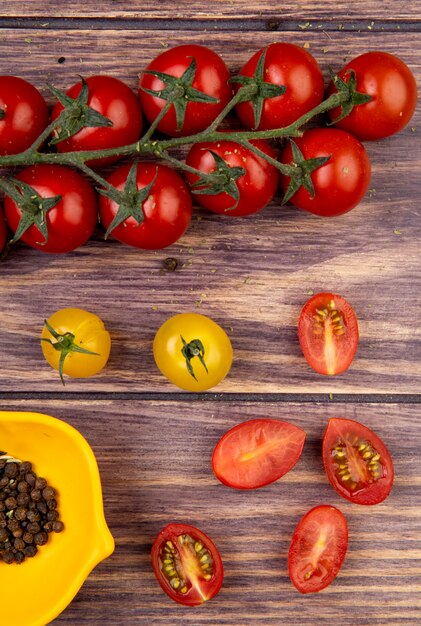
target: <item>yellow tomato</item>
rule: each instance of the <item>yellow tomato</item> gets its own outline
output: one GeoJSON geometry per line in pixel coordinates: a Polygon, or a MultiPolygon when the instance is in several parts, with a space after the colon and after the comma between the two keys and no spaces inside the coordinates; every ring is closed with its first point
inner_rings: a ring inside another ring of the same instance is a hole
{"type": "Polygon", "coordinates": [[[110,336],[101,319],[94,314],[78,308],[65,308],[54,313],[45,323],[41,337],[41,345],[44,356],[50,365],[59,372],[63,383],[63,374],[77,378],[85,378],[96,374],[103,369],[108,360],[111,347],[111,341],[110,336]]]}
{"type": "Polygon", "coordinates": [[[171,382],[183,389],[190,391],[202,391],[212,388],[225,378],[231,367],[233,354],[230,341],[224,330],[211,319],[203,315],[195,313],[184,313],[173,316],[161,326],[156,334],[153,345],[153,349],[155,361],[162,374],[168,378],[171,382]]]}

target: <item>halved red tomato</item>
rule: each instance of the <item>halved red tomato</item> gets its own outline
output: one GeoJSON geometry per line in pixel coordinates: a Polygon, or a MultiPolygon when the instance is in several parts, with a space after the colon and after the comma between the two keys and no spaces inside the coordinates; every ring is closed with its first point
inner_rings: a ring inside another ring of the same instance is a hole
{"type": "Polygon", "coordinates": [[[255,419],[237,425],[225,433],[215,447],[212,458],[212,468],[217,478],[226,485],[238,489],[253,489],[265,486],[277,480],[291,470],[298,460],[302,452],[306,435],[302,429],[287,422],[274,419],[255,419]]]}
{"type": "Polygon", "coordinates": [[[382,502],[389,494],[393,485],[394,471],[392,459],[385,445],[377,435],[367,427],[355,421],[341,418],[333,418],[329,420],[323,441],[323,460],[328,479],[339,495],[352,502],[363,505],[373,505],[382,502]]]}
{"type": "Polygon", "coordinates": [[[338,573],[345,557],[348,543],[348,529],[346,519],[342,512],[333,506],[325,505],[320,505],[307,512],[299,522],[293,534],[288,557],[288,567],[290,579],[296,588],[303,594],[317,592],[328,586],[334,579],[338,573]]]}
{"type": "Polygon", "coordinates": [[[162,588],[169,597],[178,603],[188,606],[197,606],[214,597],[220,590],[223,579],[223,564],[217,548],[208,536],[195,527],[185,524],[171,523],[161,530],[154,542],[151,553],[153,569],[159,583],[162,588]]]}
{"type": "Polygon", "coordinates": [[[318,293],[307,301],[301,312],[298,324],[298,333],[300,345],[307,362],[316,372],[326,375],[334,375],[342,373],[349,368],[357,349],[359,336],[357,317],[351,305],[341,296],[331,293],[318,293]]]}

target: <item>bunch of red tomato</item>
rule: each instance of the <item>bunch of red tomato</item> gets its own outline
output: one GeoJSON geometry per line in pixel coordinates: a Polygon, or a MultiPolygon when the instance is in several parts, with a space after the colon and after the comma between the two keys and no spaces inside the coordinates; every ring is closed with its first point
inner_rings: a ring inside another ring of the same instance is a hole
{"type": "MultiPolygon", "coordinates": [[[[388,136],[401,130],[411,118],[416,105],[416,85],[412,73],[400,59],[385,52],[367,52],[348,63],[328,86],[327,95],[354,85],[349,102],[328,112],[334,127],[311,128],[282,148],[280,154],[264,139],[236,142],[236,135],[215,141],[181,142],[193,144],[181,169],[185,170],[187,182],[173,169],[163,164],[142,161],[117,167],[100,187],[99,207],[96,194],[83,176],[51,155],[50,162],[35,163],[2,185],[5,195],[4,209],[7,223],[17,239],[46,252],[67,252],[85,243],[93,233],[99,215],[107,234],[138,248],[159,249],[174,243],[188,227],[192,212],[192,192],[196,201],[209,210],[231,216],[249,215],[263,209],[276,193],[279,182],[285,198],[298,207],[320,215],[339,215],[356,206],[367,191],[370,178],[370,161],[360,140],[372,140],[388,136]],[[275,160],[292,167],[280,174],[275,160]]],[[[324,95],[324,81],[318,63],[307,51],[289,43],[273,43],[255,54],[232,79],[224,61],[209,48],[197,45],[183,45],[167,50],[155,58],[141,75],[138,98],[121,80],[108,76],[93,76],[74,85],[65,94],[51,87],[58,100],[50,116],[45,101],[37,89],[22,79],[8,76],[0,77],[0,157],[27,151],[47,127],[49,119],[58,123],[48,141],[62,154],[81,151],[110,150],[130,145],[132,154],[143,129],[142,113],[158,132],[178,139],[200,133],[219,120],[234,94],[247,90],[234,107],[243,129],[270,132],[290,125],[322,103],[324,95]]],[[[108,165],[125,154],[89,159],[85,165],[95,169],[108,165]]],[[[6,233],[4,221],[0,216],[0,248],[4,243],[6,233]]]]}

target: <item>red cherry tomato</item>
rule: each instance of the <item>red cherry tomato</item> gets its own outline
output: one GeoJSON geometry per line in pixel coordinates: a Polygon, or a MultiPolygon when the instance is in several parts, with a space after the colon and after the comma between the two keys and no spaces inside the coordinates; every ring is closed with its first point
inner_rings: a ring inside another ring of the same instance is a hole
{"type": "Polygon", "coordinates": [[[332,506],[320,505],[308,511],[300,521],[293,534],[288,557],[288,567],[290,579],[296,588],[303,594],[321,591],[331,583],[337,575],[345,557],[348,543],[348,531],[346,519],[341,511],[332,506]]]}
{"type": "Polygon", "coordinates": [[[6,155],[17,154],[30,147],[47,126],[49,117],[47,104],[38,90],[22,78],[11,76],[0,76],[0,155],[6,155]]]}
{"type": "MultiPolygon", "coordinates": [[[[312,55],[302,48],[290,43],[274,43],[256,52],[240,71],[240,76],[252,77],[255,73],[259,59],[266,49],[266,54],[264,64],[263,78],[264,82],[286,87],[285,93],[281,95],[264,99],[260,122],[257,127],[260,130],[264,130],[284,127],[291,124],[304,114],[322,102],[324,93],[324,82],[322,73],[318,64],[312,55]]],[[[243,124],[248,128],[256,128],[255,116],[252,101],[248,101],[237,104],[236,112],[243,124]]],[[[237,83],[236,90],[240,89],[237,83]]]]}
{"type": "Polygon", "coordinates": [[[0,206],[0,252],[2,252],[5,246],[7,238],[7,228],[6,223],[4,217],[3,211],[0,206]]]}
{"type": "Polygon", "coordinates": [[[331,293],[318,293],[307,301],[301,312],[298,324],[298,333],[300,345],[307,362],[316,372],[326,375],[338,375],[348,369],[357,350],[359,335],[357,318],[351,305],[341,296],[331,293]]]}
{"type": "MultiPolygon", "coordinates": [[[[110,76],[97,75],[85,79],[88,86],[88,106],[113,122],[111,126],[89,127],[83,128],[67,139],[61,141],[56,144],[59,151],[63,152],[93,150],[119,147],[135,142],[139,138],[142,128],[142,115],[139,101],[134,93],[125,83],[118,79],[110,76]]],[[[87,162],[91,166],[102,166],[116,161],[120,157],[108,157],[101,159],[97,159],[87,162]]],[[[74,99],[79,95],[82,88],[82,80],[74,85],[67,91],[67,95],[74,99]]],[[[55,120],[63,110],[63,106],[59,101],[53,108],[51,119],[55,120]]]]}
{"type": "MultiPolygon", "coordinates": [[[[173,104],[158,125],[160,131],[170,136],[183,135],[189,135],[204,130],[217,116],[223,109],[231,98],[232,92],[231,86],[228,82],[230,74],[222,58],[212,50],[202,45],[188,44],[174,47],[165,51],[159,55],[145,69],[161,72],[180,79],[194,60],[196,68],[191,85],[194,89],[217,100],[212,102],[188,101],[185,110],[185,115],[181,130],[178,130],[174,106],[173,104]]],[[[167,100],[147,93],[144,89],[163,91],[166,85],[161,79],[150,74],[143,73],[140,80],[139,95],[143,110],[149,122],[153,122],[165,105],[167,100]]]]}
{"type": "MultiPolygon", "coordinates": [[[[37,164],[22,171],[15,178],[31,186],[41,198],[62,197],[46,214],[46,225],[48,233],[47,242],[36,224],[32,224],[21,236],[21,240],[32,247],[45,252],[58,253],[68,252],[77,248],[87,241],[94,231],[97,221],[97,204],[96,195],[92,188],[83,176],[70,168],[58,165],[37,164]]],[[[12,231],[16,234],[22,215],[22,209],[6,194],[4,206],[6,218],[12,231]]],[[[38,201],[34,200],[33,210],[38,201]]]]}
{"type": "MultiPolygon", "coordinates": [[[[337,74],[348,84],[350,77],[350,69],[355,71],[357,92],[372,95],[371,101],[354,107],[350,114],[335,124],[339,128],[348,131],[362,141],[367,140],[375,140],[390,136],[400,131],[407,125],[415,111],[417,99],[417,87],[415,79],[410,69],[401,59],[389,53],[378,51],[373,51],[362,54],[351,61],[337,74]]],[[[333,122],[342,112],[342,107],[338,107],[329,111],[330,118],[333,122]]],[[[328,85],[327,96],[337,91],[332,82],[328,85]]]]}
{"type": "MultiPolygon", "coordinates": [[[[140,223],[133,215],[128,216],[123,222],[112,229],[111,233],[113,237],[122,242],[135,247],[146,249],[159,249],[169,246],[181,237],[190,223],[192,212],[192,202],[189,190],[185,182],[177,172],[166,166],[160,164],[141,162],[136,165],[136,186],[139,191],[149,185],[155,180],[151,189],[142,205],[141,214],[144,220],[140,223]]],[[[101,221],[105,229],[109,228],[116,216],[119,208],[116,202],[107,197],[101,196],[99,205],[101,221]]],[[[126,164],[118,167],[107,179],[115,188],[123,192],[132,165],[126,164]]]]}
{"type": "MultiPolygon", "coordinates": [[[[337,129],[315,128],[304,132],[303,136],[294,140],[306,160],[318,157],[330,156],[329,160],[311,173],[311,178],[314,188],[314,198],[302,185],[289,201],[295,206],[318,215],[331,217],[345,213],[358,205],[366,193],[370,183],[371,167],[368,155],[363,145],[349,133],[337,129]]],[[[281,155],[281,163],[288,164],[293,162],[292,145],[288,142],[281,155]]],[[[287,191],[290,181],[289,177],[281,175],[281,185],[283,192],[287,191]]]]}
{"type": "MultiPolygon", "coordinates": [[[[202,206],[213,212],[235,217],[244,216],[258,212],[266,206],[273,197],[277,189],[279,178],[279,171],[265,160],[248,149],[232,141],[227,140],[219,142],[205,142],[194,144],[187,156],[186,163],[206,174],[215,171],[217,167],[212,151],[218,154],[231,167],[243,167],[246,173],[239,177],[236,184],[239,192],[239,200],[237,206],[232,209],[236,202],[235,198],[227,192],[206,195],[202,194],[194,194],[195,201],[202,206]]],[[[270,156],[276,159],[276,154],[268,143],[262,140],[258,140],[251,143],[270,156]]],[[[186,178],[191,186],[199,179],[195,174],[187,173],[186,178]]]]}
{"type": "Polygon", "coordinates": [[[255,419],[239,424],[225,433],[215,447],[212,458],[212,468],[217,478],[226,485],[238,489],[253,489],[265,486],[277,480],[291,470],[298,460],[302,452],[306,435],[303,430],[287,422],[274,419],[255,419]]]}
{"type": "Polygon", "coordinates": [[[389,494],[393,485],[394,471],[392,459],[385,445],[377,435],[367,427],[355,421],[346,419],[334,418],[329,420],[323,441],[323,460],[328,479],[338,494],[351,502],[362,505],[374,505],[383,501],[389,494]]]}
{"type": "Polygon", "coordinates": [[[161,530],[154,542],[152,549],[152,564],[155,575],[162,588],[169,597],[176,602],[188,606],[197,606],[214,597],[220,590],[224,576],[222,560],[216,547],[209,537],[195,527],[185,524],[172,523],[161,530]]]}

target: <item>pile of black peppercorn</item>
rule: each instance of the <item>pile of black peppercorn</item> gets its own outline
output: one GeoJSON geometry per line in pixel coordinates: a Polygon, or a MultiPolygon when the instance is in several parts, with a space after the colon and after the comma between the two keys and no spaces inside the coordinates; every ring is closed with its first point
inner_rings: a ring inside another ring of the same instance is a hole
{"type": "Polygon", "coordinates": [[[15,563],[21,564],[26,558],[36,556],[39,547],[47,543],[49,532],[60,532],[64,529],[64,525],[59,519],[55,489],[49,486],[44,478],[38,477],[33,470],[30,462],[13,461],[0,457],[0,560],[8,564],[15,563]]]}

